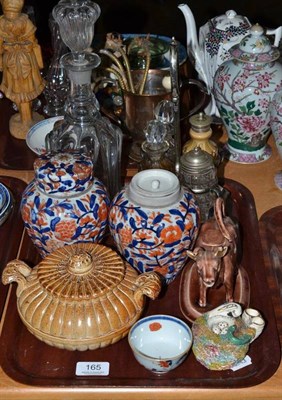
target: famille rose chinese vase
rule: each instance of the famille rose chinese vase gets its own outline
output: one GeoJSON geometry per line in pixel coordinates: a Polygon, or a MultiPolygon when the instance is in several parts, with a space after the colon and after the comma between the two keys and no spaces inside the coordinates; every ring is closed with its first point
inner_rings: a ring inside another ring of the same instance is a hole
{"type": "Polygon", "coordinates": [[[266,144],[270,131],[270,118],[269,105],[274,95],[282,86],[282,65],[277,61],[280,56],[279,49],[271,45],[268,38],[264,36],[262,26],[255,25],[250,29],[250,34],[243,38],[239,44],[232,47],[230,51],[233,58],[220,66],[215,75],[213,90],[219,112],[228,134],[227,148],[230,160],[239,163],[257,163],[268,159],[271,154],[271,148],[266,144]]]}
{"type": "Polygon", "coordinates": [[[181,186],[177,176],[171,172],[161,169],[150,169],[139,172],[135,175],[129,184],[116,195],[112,202],[109,214],[109,224],[110,230],[119,251],[132,266],[141,273],[152,271],[159,272],[165,279],[167,284],[173,281],[184,265],[188,258],[187,251],[193,245],[197,235],[199,226],[199,208],[191,192],[181,186]]]}
{"type": "Polygon", "coordinates": [[[93,176],[93,164],[90,158],[77,154],[64,153],[53,155],[43,155],[36,159],[34,164],[35,178],[27,187],[22,195],[21,206],[21,212],[27,232],[40,254],[44,258],[48,254],[65,245],[69,245],[78,242],[100,242],[103,238],[107,225],[110,201],[106,190],[103,184],[93,176]]]}

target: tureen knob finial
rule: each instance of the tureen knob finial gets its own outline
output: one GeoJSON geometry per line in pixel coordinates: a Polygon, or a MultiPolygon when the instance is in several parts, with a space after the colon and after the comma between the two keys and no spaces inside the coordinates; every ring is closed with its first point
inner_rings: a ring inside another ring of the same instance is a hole
{"type": "Polygon", "coordinates": [[[77,275],[81,275],[86,273],[92,269],[92,258],[91,254],[87,252],[82,252],[84,253],[75,254],[71,256],[69,262],[68,267],[68,271],[73,274],[77,275]]]}

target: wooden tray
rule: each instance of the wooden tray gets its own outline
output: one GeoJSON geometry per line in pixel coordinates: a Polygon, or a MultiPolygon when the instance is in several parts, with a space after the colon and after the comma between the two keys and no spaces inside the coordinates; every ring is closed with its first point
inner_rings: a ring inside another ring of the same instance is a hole
{"type": "MultiPolygon", "coordinates": [[[[22,193],[26,186],[26,183],[16,178],[0,176],[0,182],[4,184],[10,191],[12,195],[14,202],[13,208],[7,219],[1,227],[0,225],[0,276],[3,269],[9,260],[17,257],[18,253],[19,246],[23,235],[24,225],[21,216],[19,208],[22,193]]],[[[3,285],[0,278],[0,319],[3,313],[3,309],[9,287],[3,285]]]]}
{"type": "Polygon", "coordinates": [[[263,255],[267,273],[268,285],[270,289],[271,296],[274,306],[278,330],[279,331],[281,346],[282,344],[282,206],[278,206],[269,210],[262,215],[259,222],[259,230],[261,237],[263,251],[263,255]]]}
{"type": "MultiPolygon", "coordinates": [[[[250,305],[261,311],[267,321],[267,327],[263,333],[250,347],[249,354],[252,359],[252,365],[236,371],[209,371],[195,360],[192,351],[181,366],[167,374],[159,377],[148,371],[138,364],[131,352],[126,338],[115,344],[106,348],[93,351],[79,352],[72,352],[51,347],[41,342],[29,333],[19,319],[16,305],[15,284],[7,301],[7,305],[0,343],[0,363],[5,373],[15,380],[29,385],[49,387],[81,387],[112,388],[119,387],[136,388],[149,387],[156,390],[160,387],[187,388],[191,387],[206,388],[234,388],[252,386],[264,381],[274,374],[280,363],[280,346],[274,314],[267,284],[262,252],[259,235],[257,217],[253,197],[247,189],[236,182],[227,180],[225,185],[232,195],[231,205],[233,214],[241,223],[243,239],[243,256],[242,263],[250,275],[251,291],[250,305]],[[76,377],[75,372],[77,361],[93,362],[98,361],[106,361],[110,363],[110,369],[109,376],[101,377],[76,377]]],[[[158,313],[171,314],[184,319],[179,307],[179,276],[168,288],[159,299],[149,302],[145,311],[146,315],[158,313]]],[[[21,247],[20,259],[24,260],[29,258],[31,245],[26,239],[21,247]]]]}

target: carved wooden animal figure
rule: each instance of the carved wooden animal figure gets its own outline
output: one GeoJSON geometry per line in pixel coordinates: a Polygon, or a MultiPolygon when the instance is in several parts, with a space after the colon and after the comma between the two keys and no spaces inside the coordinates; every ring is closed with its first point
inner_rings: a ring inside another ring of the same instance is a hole
{"type": "Polygon", "coordinates": [[[193,251],[188,251],[189,257],[196,261],[197,270],[199,275],[199,305],[206,308],[207,300],[207,290],[212,287],[217,287],[222,284],[225,286],[226,294],[226,301],[232,302],[235,282],[237,271],[237,245],[238,237],[237,228],[234,222],[229,217],[225,216],[224,203],[222,198],[217,198],[215,204],[215,216],[207,221],[202,225],[193,251]]]}

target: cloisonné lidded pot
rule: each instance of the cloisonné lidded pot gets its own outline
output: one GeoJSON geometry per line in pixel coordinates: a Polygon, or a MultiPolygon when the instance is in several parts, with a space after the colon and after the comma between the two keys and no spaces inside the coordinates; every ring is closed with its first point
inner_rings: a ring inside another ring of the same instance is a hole
{"type": "Polygon", "coordinates": [[[271,154],[271,149],[266,143],[270,130],[270,120],[269,105],[275,93],[282,85],[282,66],[278,61],[280,53],[277,47],[271,45],[269,39],[264,35],[263,28],[259,25],[253,25],[250,34],[243,38],[240,43],[232,47],[230,51],[232,59],[222,64],[216,72],[214,82],[214,94],[219,112],[228,134],[228,141],[227,148],[230,160],[241,163],[257,163],[268,159],[271,154]]]}
{"type": "Polygon", "coordinates": [[[113,250],[103,245],[88,243],[78,243],[62,247],[46,257],[36,266],[32,268],[22,261],[16,259],[7,264],[2,275],[3,284],[17,282],[17,307],[20,318],[29,331],[40,340],[52,346],[69,350],[92,350],[110,345],[125,337],[131,327],[139,318],[144,309],[146,300],[145,295],[153,299],[157,297],[161,289],[160,277],[154,272],[140,275],[113,250]]]}
{"type": "Polygon", "coordinates": [[[177,176],[171,172],[161,169],[150,169],[139,172],[134,176],[129,184],[116,195],[112,202],[109,215],[109,224],[110,230],[119,251],[132,266],[140,272],[155,271],[163,275],[167,284],[173,281],[184,265],[188,257],[186,250],[192,246],[197,235],[199,226],[199,208],[192,193],[185,188],[181,186],[177,176]]]}
{"type": "Polygon", "coordinates": [[[42,257],[43,257],[60,247],[78,242],[99,242],[103,239],[107,225],[108,213],[110,201],[105,187],[102,182],[96,179],[93,174],[93,164],[90,158],[81,154],[63,153],[52,155],[42,155],[34,161],[35,178],[27,187],[22,195],[21,206],[21,212],[27,232],[42,257]]]}

